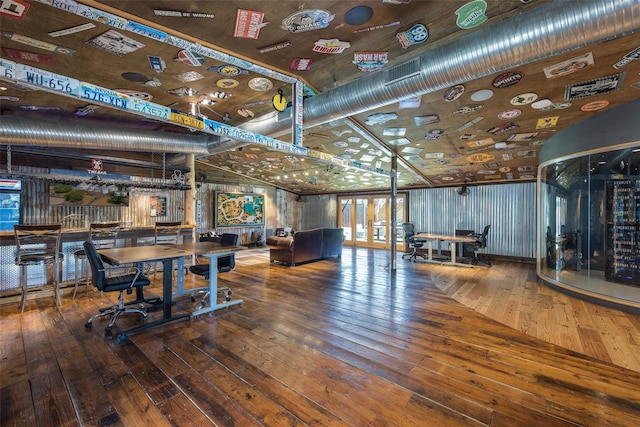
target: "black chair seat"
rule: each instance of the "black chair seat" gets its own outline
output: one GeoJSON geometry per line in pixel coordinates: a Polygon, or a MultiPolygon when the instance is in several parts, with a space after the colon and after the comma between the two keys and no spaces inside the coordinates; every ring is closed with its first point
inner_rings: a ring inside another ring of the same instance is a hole
{"type": "Polygon", "coordinates": [[[135,274],[127,274],[127,275],[111,277],[104,279],[104,286],[102,290],[106,292],[123,290],[130,289],[133,287],[144,286],[148,286],[150,283],[150,279],[143,275],[138,275],[137,280],[135,274]]]}
{"type": "Polygon", "coordinates": [[[204,278],[208,280],[209,278],[209,264],[198,264],[196,265],[190,266],[189,269],[191,273],[203,276],[204,278]]]}

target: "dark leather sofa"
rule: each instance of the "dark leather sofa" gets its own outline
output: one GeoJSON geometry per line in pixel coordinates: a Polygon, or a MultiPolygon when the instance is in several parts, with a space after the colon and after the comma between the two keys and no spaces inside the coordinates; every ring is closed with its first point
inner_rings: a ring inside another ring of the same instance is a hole
{"type": "Polygon", "coordinates": [[[270,249],[270,262],[273,263],[276,261],[293,266],[300,263],[318,260],[333,257],[340,257],[342,253],[343,233],[343,228],[315,228],[317,229],[304,230],[296,232],[290,237],[269,236],[265,242],[270,249]]]}

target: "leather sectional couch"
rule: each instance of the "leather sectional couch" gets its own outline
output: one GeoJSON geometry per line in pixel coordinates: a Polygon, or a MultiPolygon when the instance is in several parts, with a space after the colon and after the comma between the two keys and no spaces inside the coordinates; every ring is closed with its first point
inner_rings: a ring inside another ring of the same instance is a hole
{"type": "Polygon", "coordinates": [[[270,262],[273,263],[276,261],[293,266],[300,263],[318,260],[333,257],[340,257],[342,252],[343,234],[343,228],[318,228],[299,231],[289,237],[269,236],[265,242],[270,249],[270,262]]]}

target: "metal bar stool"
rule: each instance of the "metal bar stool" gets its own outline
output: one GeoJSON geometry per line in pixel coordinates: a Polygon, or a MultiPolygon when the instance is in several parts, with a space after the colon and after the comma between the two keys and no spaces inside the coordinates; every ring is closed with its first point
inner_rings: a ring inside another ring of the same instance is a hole
{"type": "MultiPolygon", "coordinates": [[[[15,264],[21,267],[21,272],[20,276],[22,291],[21,314],[24,310],[28,292],[28,281],[27,266],[43,265],[46,269],[49,265],[53,265],[53,274],[54,298],[56,305],[61,306],[60,287],[60,265],[63,259],[63,255],[60,250],[61,224],[53,224],[49,225],[14,225],[14,233],[16,241],[16,251],[15,264]]],[[[45,284],[47,281],[47,275],[45,271],[45,284]]]]}
{"type": "MultiPolygon", "coordinates": [[[[182,223],[180,222],[155,222],[155,245],[176,245],[180,243],[179,239],[182,223]]],[[[157,267],[158,263],[156,261],[153,265],[154,282],[156,278],[157,267]]]]}
{"type": "MultiPolygon", "coordinates": [[[[91,223],[89,229],[89,234],[87,240],[93,243],[96,249],[111,248],[115,248],[120,228],[120,224],[116,222],[108,223],[91,223]]],[[[87,263],[86,264],[87,257],[84,248],[74,251],[75,269],[75,285],[72,299],[75,300],[76,295],[80,281],[84,280],[87,294],[89,288],[88,284],[90,283],[91,279],[87,273],[86,269],[87,263]],[[78,269],[81,264],[82,266],[81,270],[78,269]]]]}

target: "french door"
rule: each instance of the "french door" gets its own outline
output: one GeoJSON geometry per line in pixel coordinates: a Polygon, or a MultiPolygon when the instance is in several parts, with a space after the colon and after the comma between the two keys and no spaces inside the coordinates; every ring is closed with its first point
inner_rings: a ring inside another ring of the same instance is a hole
{"type": "MultiPolygon", "coordinates": [[[[391,214],[391,197],[383,195],[371,195],[369,196],[345,196],[339,197],[339,205],[338,220],[339,226],[343,228],[345,238],[344,245],[390,249],[391,245],[392,224],[390,220],[391,214]]],[[[396,199],[396,247],[402,250],[404,246],[402,225],[406,217],[406,194],[397,194],[396,199]]]]}

